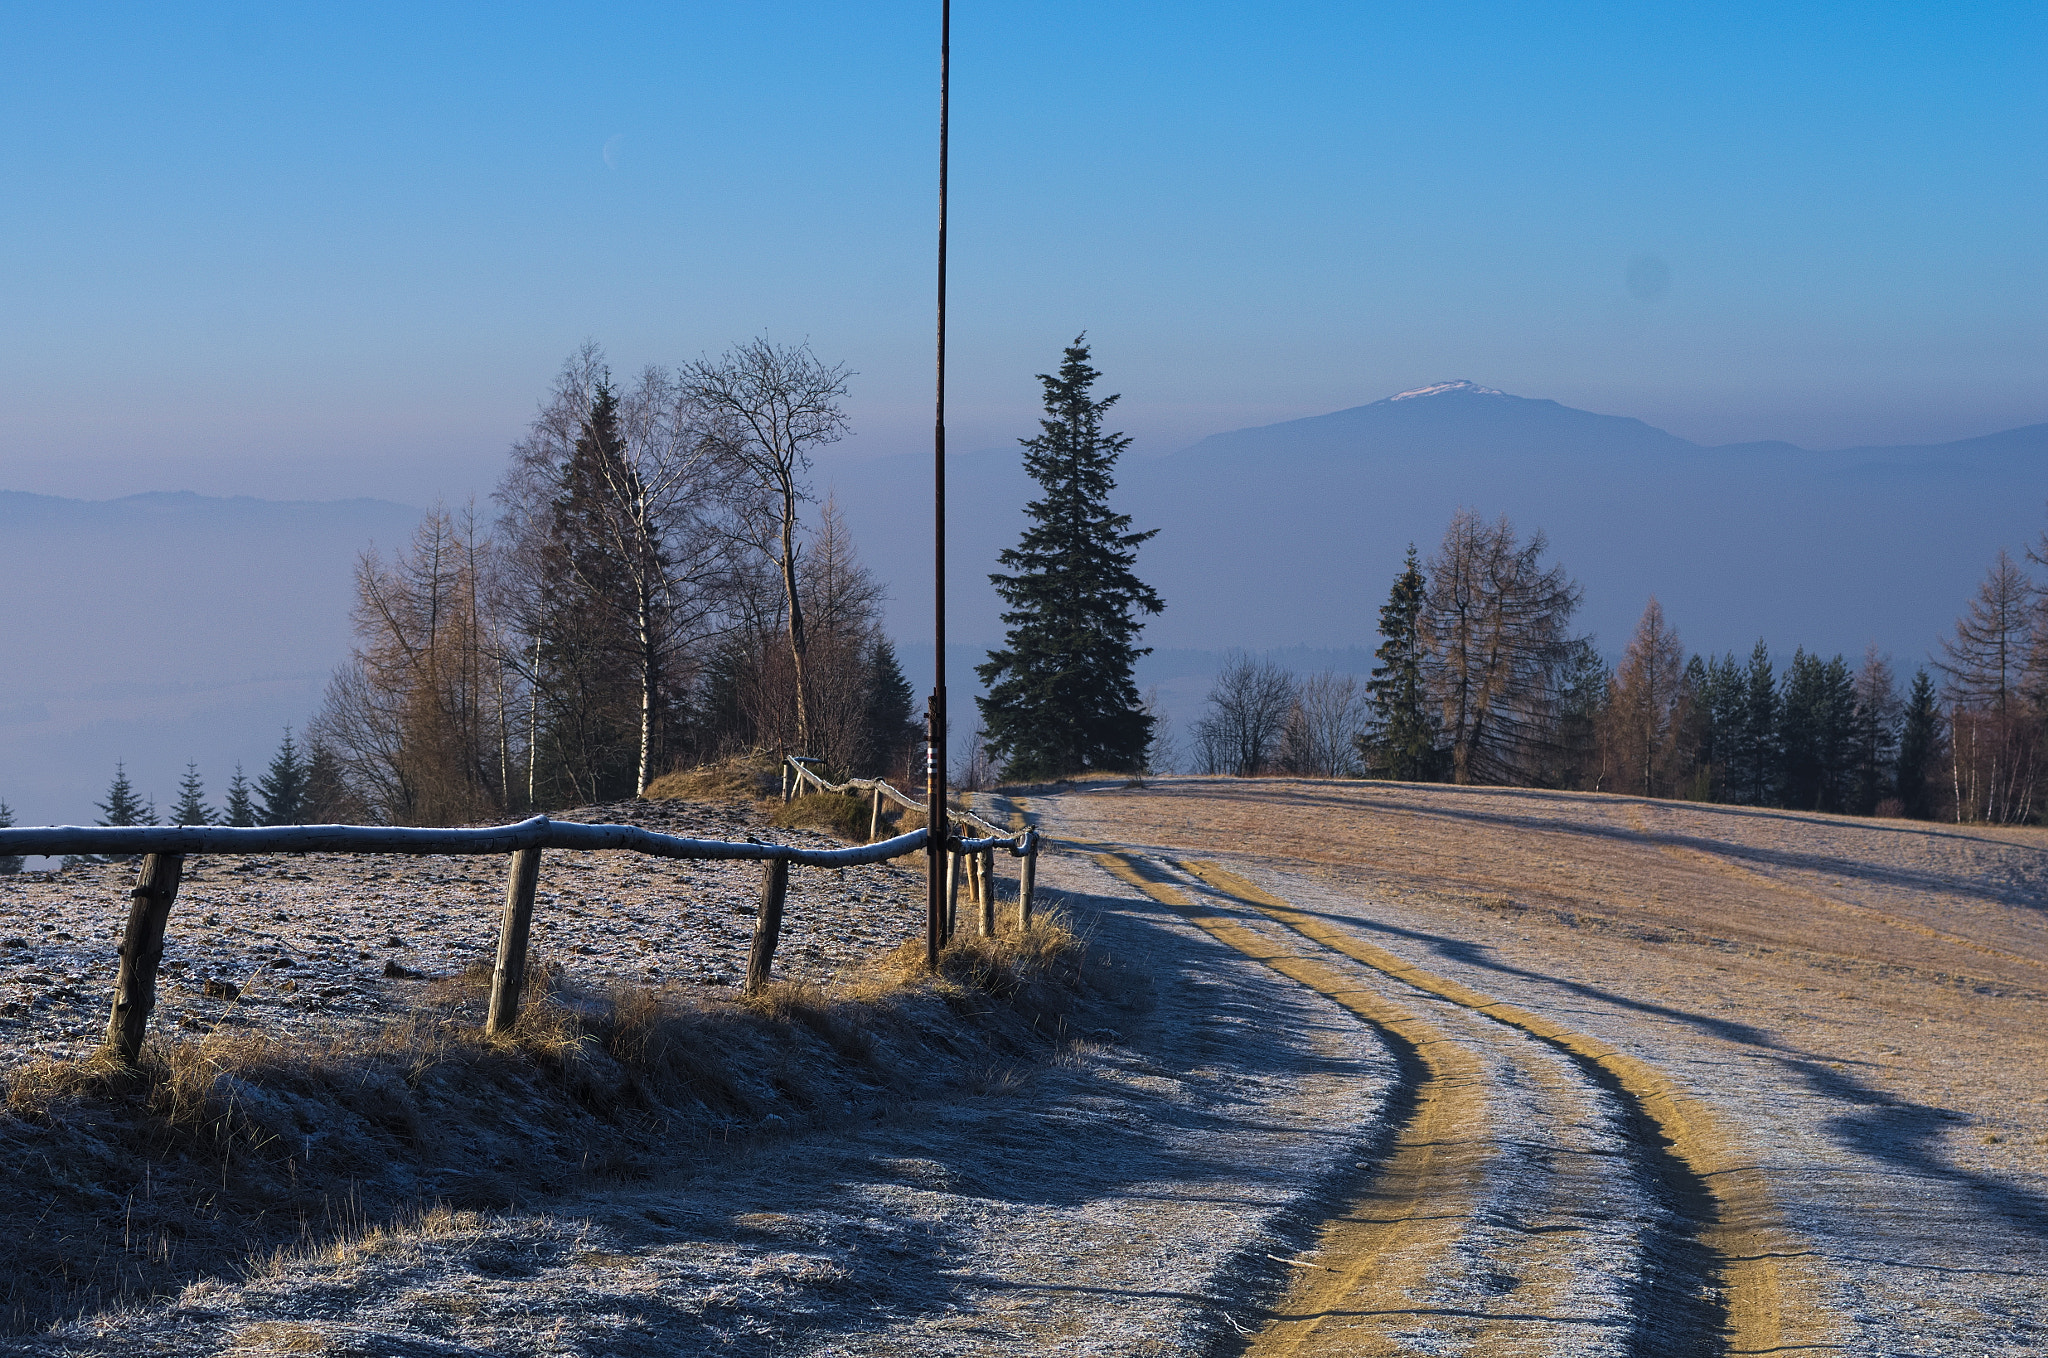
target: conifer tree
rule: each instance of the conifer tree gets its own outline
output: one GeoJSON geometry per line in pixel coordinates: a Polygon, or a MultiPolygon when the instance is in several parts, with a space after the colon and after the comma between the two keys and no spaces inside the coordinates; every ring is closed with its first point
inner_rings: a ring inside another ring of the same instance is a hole
{"type": "MultiPolygon", "coordinates": [[[[23,857],[19,855],[0,854],[0,875],[19,874],[23,865],[23,857]]],[[[12,811],[4,799],[0,799],[0,828],[12,827],[14,823],[12,811]]]]}
{"type": "Polygon", "coordinates": [[[1926,669],[1917,671],[1909,691],[1899,741],[1896,785],[1903,812],[1906,816],[1926,820],[1934,814],[1933,790],[1929,783],[1928,774],[1938,755],[1941,735],[1939,710],[1934,682],[1926,669]]]}
{"type": "Polygon", "coordinates": [[[213,813],[205,804],[202,781],[196,770],[196,762],[188,762],[187,771],[179,785],[179,798],[171,810],[170,823],[181,826],[208,826],[216,823],[213,813]]]}
{"type": "Polygon", "coordinates": [[[257,824],[257,811],[242,767],[238,762],[225,794],[224,804],[219,823],[235,827],[251,827],[257,824]]]}
{"type": "MultiPolygon", "coordinates": [[[[106,801],[96,804],[103,817],[97,824],[112,827],[155,825],[156,821],[153,806],[136,794],[122,762],[117,762],[116,773],[110,785],[106,801]]],[[[123,855],[103,858],[95,855],[67,855],[63,860],[64,866],[105,862],[136,862],[137,855],[123,855]]]]}
{"type": "Polygon", "coordinates": [[[136,795],[123,763],[117,762],[116,773],[108,792],[106,801],[96,804],[103,816],[98,825],[113,827],[152,825],[156,823],[154,815],[143,799],[136,795]]]}
{"type": "Polygon", "coordinates": [[[877,636],[868,655],[864,718],[866,744],[876,774],[884,777],[897,772],[901,760],[919,735],[914,718],[914,692],[902,671],[891,641],[877,636]]]}
{"type": "Polygon", "coordinates": [[[292,735],[291,728],[286,726],[280,746],[265,774],[258,782],[256,790],[260,799],[259,818],[261,824],[268,826],[301,824],[306,785],[306,768],[292,735]]]}
{"type": "Polygon", "coordinates": [[[1419,619],[1426,599],[1426,583],[1414,543],[1410,543],[1402,572],[1397,576],[1379,616],[1380,645],[1366,686],[1372,725],[1357,738],[1368,776],[1408,782],[1434,780],[1439,774],[1441,760],[1437,745],[1438,732],[1424,678],[1424,651],[1419,619]]]}
{"type": "Polygon", "coordinates": [[[1058,375],[1040,374],[1046,409],[1039,436],[1023,442],[1026,470],[1045,492],[1025,508],[1031,521],[1017,547],[1004,550],[998,560],[1010,573],[990,577],[1006,604],[1007,644],[976,669],[989,691],[979,702],[989,750],[1011,778],[1044,778],[1091,771],[1136,771],[1143,767],[1154,721],[1144,709],[1131,674],[1137,658],[1150,650],[1135,645],[1144,615],[1162,612],[1163,601],[1133,573],[1138,547],[1158,531],[1131,532],[1131,516],[1110,512],[1114,464],[1131,440],[1103,430],[1102,418],[1118,398],[1090,399],[1096,377],[1084,335],[1067,348],[1058,375]]]}
{"type": "Polygon", "coordinates": [[[1773,795],[1778,768],[1778,694],[1775,674],[1765,642],[1759,639],[1741,676],[1741,703],[1729,759],[1729,788],[1734,801],[1754,805],[1768,805],[1773,795]]]}

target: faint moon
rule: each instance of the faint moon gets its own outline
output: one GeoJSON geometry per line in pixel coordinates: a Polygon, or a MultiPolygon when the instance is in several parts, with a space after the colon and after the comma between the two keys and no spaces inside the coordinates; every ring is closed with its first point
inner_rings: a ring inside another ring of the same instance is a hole
{"type": "Polygon", "coordinates": [[[601,151],[602,159],[608,168],[616,169],[620,160],[625,139],[623,134],[615,134],[606,140],[601,151]]]}
{"type": "Polygon", "coordinates": [[[1672,276],[1670,265],[1664,260],[1651,254],[1636,257],[1628,266],[1625,275],[1625,287],[1629,294],[1638,300],[1648,302],[1658,300],[1669,290],[1672,276]]]}

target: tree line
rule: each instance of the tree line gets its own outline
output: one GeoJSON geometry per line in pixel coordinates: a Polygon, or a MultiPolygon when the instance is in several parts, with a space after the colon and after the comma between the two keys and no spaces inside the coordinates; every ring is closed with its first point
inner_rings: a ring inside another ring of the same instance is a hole
{"type": "MultiPolygon", "coordinates": [[[[1233,655],[1218,676],[1194,733],[1193,762],[1206,771],[1540,786],[1847,813],[2014,823],[2036,819],[2048,794],[2039,775],[2048,723],[2048,587],[2002,550],[1938,656],[1904,683],[1874,646],[1856,664],[1797,648],[1781,671],[1761,638],[1746,656],[1689,654],[1654,596],[1613,667],[1571,626],[1582,592],[1547,555],[1542,533],[1521,540],[1509,521],[1459,511],[1427,563],[1411,547],[1380,611],[1375,665],[1362,689],[1351,675],[1297,676],[1246,655],[1233,655]]],[[[2048,533],[2025,560],[2048,568],[2048,533]]]]}

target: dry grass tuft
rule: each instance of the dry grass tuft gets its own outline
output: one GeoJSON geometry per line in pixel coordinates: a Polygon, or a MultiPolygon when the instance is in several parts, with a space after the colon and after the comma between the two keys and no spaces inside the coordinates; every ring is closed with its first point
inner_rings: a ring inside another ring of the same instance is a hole
{"type": "Polygon", "coordinates": [[[1080,941],[1057,919],[989,940],[958,938],[931,975],[915,949],[886,956],[851,984],[780,983],[745,998],[709,988],[574,993],[558,969],[539,964],[516,1030],[495,1040],[481,1031],[488,965],[428,985],[421,1006],[369,1037],[312,1039],[218,1031],[194,1040],[152,1039],[132,1070],[105,1059],[29,1066],[6,1081],[0,1143],[12,1190],[0,1204],[0,1329],[19,1331],[121,1300],[168,1294],[202,1276],[245,1273],[287,1253],[373,1253],[442,1215],[501,1210],[585,1185],[636,1180],[776,1127],[817,1125],[916,1091],[981,1087],[990,1070],[1039,1052],[1106,993],[1080,941]]]}
{"type": "Polygon", "coordinates": [[[641,795],[647,800],[683,800],[751,803],[778,795],[781,762],[774,752],[755,750],[692,768],[676,770],[653,780],[641,795]]]}
{"type": "Polygon", "coordinates": [[[871,809],[870,802],[865,798],[847,794],[812,792],[795,798],[772,813],[771,824],[781,828],[809,827],[826,830],[845,840],[856,842],[866,842],[871,809]]]}

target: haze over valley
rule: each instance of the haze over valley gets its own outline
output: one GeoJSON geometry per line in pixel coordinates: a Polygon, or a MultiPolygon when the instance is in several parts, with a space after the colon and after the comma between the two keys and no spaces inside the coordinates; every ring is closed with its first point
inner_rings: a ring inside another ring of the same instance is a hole
{"type": "MultiPolygon", "coordinates": [[[[1461,505],[1548,533],[1554,555],[1587,589],[1579,620],[1612,660],[1654,593],[1692,651],[1745,653],[1760,635],[1782,658],[1796,648],[1855,657],[1874,643],[1908,673],[1937,647],[1999,546],[2017,553],[2048,527],[2048,423],[1943,444],[1808,450],[1777,442],[1705,448],[1638,421],[1455,381],[1314,417],[1216,434],[1166,456],[1127,459],[1115,503],[1142,528],[1160,529],[1139,560],[1169,606],[1147,629],[1138,679],[1182,731],[1192,723],[1226,650],[1266,651],[1295,671],[1370,669],[1376,611],[1410,541],[1427,551],[1461,505]]],[[[383,500],[291,502],[159,492],[100,501],[0,492],[0,569],[39,584],[0,603],[0,626],[16,640],[0,663],[0,767],[9,771],[3,795],[21,823],[91,823],[116,760],[125,760],[139,790],[166,807],[189,759],[218,790],[236,764],[259,771],[286,724],[302,725],[349,645],[353,563],[362,550],[402,545],[422,508],[383,500]]],[[[890,589],[885,618],[917,693],[929,686],[928,455],[851,460],[826,452],[813,480],[845,513],[861,558],[890,589]]],[[[971,666],[1001,639],[1000,606],[986,580],[999,550],[1015,542],[1031,486],[1013,449],[993,448],[950,458],[952,686],[972,686],[971,666]]]]}

